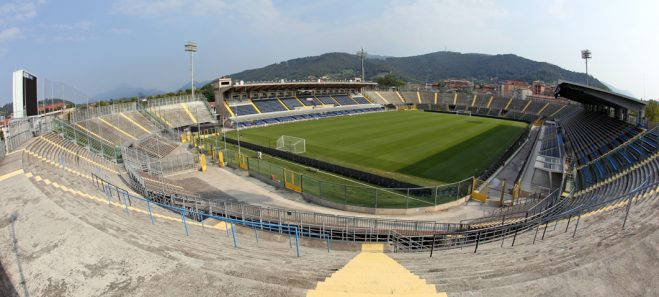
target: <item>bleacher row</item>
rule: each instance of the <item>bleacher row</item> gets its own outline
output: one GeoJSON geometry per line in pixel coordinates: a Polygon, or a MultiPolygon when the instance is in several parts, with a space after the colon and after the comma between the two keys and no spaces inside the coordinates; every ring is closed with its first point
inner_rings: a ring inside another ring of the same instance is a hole
{"type": "Polygon", "coordinates": [[[544,135],[541,146],[540,150],[540,154],[546,156],[558,158],[561,157],[560,150],[563,144],[562,135],[561,135],[557,126],[551,126],[545,125],[544,130],[544,135]]]}
{"type": "Polygon", "coordinates": [[[642,161],[639,161],[626,169],[621,170],[613,175],[597,184],[582,189],[575,193],[574,198],[571,202],[572,207],[577,207],[581,205],[595,205],[604,201],[625,195],[644,187],[655,184],[659,181],[659,154],[655,153],[642,161]]]}
{"type": "Polygon", "coordinates": [[[605,115],[582,110],[561,119],[561,124],[571,140],[571,148],[579,164],[585,164],[592,160],[597,158],[613,148],[618,146],[634,137],[643,130],[633,125],[617,120],[605,115]]]}
{"type": "MultiPolygon", "coordinates": [[[[603,154],[598,158],[584,165],[578,169],[579,174],[577,182],[582,189],[604,181],[618,173],[656,155],[658,150],[658,144],[659,132],[655,129],[644,133],[638,137],[610,151],[598,150],[603,154]]],[[[619,144],[616,139],[612,143],[619,144]]],[[[655,168],[655,175],[659,170],[655,168]]],[[[610,147],[611,143],[605,146],[610,147]]]]}
{"type": "Polygon", "coordinates": [[[115,145],[119,145],[139,139],[153,133],[157,130],[156,126],[139,111],[128,111],[119,113],[106,115],[89,119],[75,123],[78,128],[97,137],[109,144],[115,145]]]}
{"type": "Polygon", "coordinates": [[[192,101],[190,102],[186,102],[175,104],[171,104],[148,108],[148,111],[155,115],[156,119],[160,120],[165,125],[170,128],[175,128],[195,125],[199,123],[209,123],[215,121],[213,115],[203,101],[192,101]]]}
{"type": "MultiPolygon", "coordinates": [[[[566,150],[568,155],[572,156],[574,162],[573,166],[577,169],[575,181],[577,190],[582,190],[608,181],[615,175],[635,166],[657,154],[659,142],[657,129],[646,131],[639,127],[613,118],[601,113],[587,111],[580,108],[576,108],[563,114],[557,119],[565,138],[566,150]]],[[[562,131],[556,131],[560,135],[562,131]]]]}
{"type": "Polygon", "coordinates": [[[532,121],[540,117],[553,117],[559,115],[568,103],[564,101],[536,99],[523,100],[490,95],[474,95],[459,93],[441,93],[422,91],[416,92],[404,91],[400,92],[388,91],[367,91],[363,93],[373,102],[384,104],[392,104],[396,105],[413,104],[417,105],[417,109],[424,109],[449,112],[462,111],[468,111],[474,114],[497,117],[503,117],[528,121],[532,121]]]}
{"type": "MultiPolygon", "coordinates": [[[[278,98],[254,99],[237,104],[231,104],[229,108],[234,116],[240,116],[256,114],[294,110],[301,107],[330,106],[345,106],[363,104],[371,104],[367,99],[362,96],[355,96],[351,97],[347,95],[318,96],[306,95],[301,95],[303,96],[278,98]]],[[[228,103],[225,107],[230,105],[228,103]]]]}
{"type": "Polygon", "coordinates": [[[367,108],[361,108],[346,110],[342,110],[330,111],[318,113],[313,113],[294,115],[285,115],[280,117],[251,120],[244,121],[236,123],[236,128],[245,128],[257,126],[268,125],[290,122],[294,121],[307,120],[317,119],[331,117],[354,114],[369,112],[381,111],[385,109],[382,107],[369,107],[367,108]]]}
{"type": "Polygon", "coordinates": [[[168,140],[161,137],[156,134],[152,134],[144,138],[136,144],[136,148],[143,152],[149,156],[155,158],[162,158],[170,153],[178,147],[177,145],[168,140]]]}
{"type": "Polygon", "coordinates": [[[148,110],[136,110],[119,112],[91,118],[76,122],[75,126],[83,131],[92,135],[109,144],[116,145],[121,145],[138,140],[154,133],[159,130],[155,123],[160,122],[162,126],[173,128],[195,125],[199,123],[206,123],[214,121],[214,116],[201,101],[193,101],[148,108],[148,110]]]}

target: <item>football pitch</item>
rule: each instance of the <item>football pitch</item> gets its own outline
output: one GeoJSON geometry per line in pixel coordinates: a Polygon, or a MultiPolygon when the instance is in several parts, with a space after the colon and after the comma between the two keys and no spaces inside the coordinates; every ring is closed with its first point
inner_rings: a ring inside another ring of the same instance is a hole
{"type": "MultiPolygon", "coordinates": [[[[306,139],[306,151],[305,156],[423,186],[431,186],[458,181],[479,174],[504,153],[526,129],[526,123],[497,119],[415,111],[397,111],[345,116],[240,130],[240,140],[274,148],[277,140],[282,134],[306,139]]],[[[233,132],[227,136],[235,138],[237,133],[233,132]]]]}

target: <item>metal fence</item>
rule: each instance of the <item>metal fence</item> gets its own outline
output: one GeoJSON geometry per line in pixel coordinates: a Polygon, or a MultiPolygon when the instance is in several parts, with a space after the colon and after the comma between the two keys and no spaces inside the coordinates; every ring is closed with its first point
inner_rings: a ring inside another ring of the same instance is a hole
{"type": "Polygon", "coordinates": [[[93,106],[85,106],[76,108],[74,111],[68,114],[68,118],[69,122],[74,123],[111,114],[114,114],[124,112],[133,111],[137,109],[137,102],[129,102],[125,103],[113,103],[108,105],[92,107],[93,106]]]}
{"type": "Polygon", "coordinates": [[[66,139],[86,148],[95,153],[101,154],[106,158],[117,163],[121,163],[122,161],[121,149],[117,146],[111,143],[93,136],[88,132],[78,128],[60,119],[53,119],[53,131],[66,139]]]}
{"type": "Polygon", "coordinates": [[[327,181],[311,175],[293,171],[281,165],[258,158],[243,156],[243,160],[239,160],[237,152],[228,149],[224,151],[225,159],[230,167],[245,169],[252,176],[281,188],[286,188],[301,193],[306,197],[320,199],[330,204],[347,205],[370,208],[409,208],[428,207],[455,201],[468,195],[471,190],[472,179],[470,178],[455,183],[432,187],[408,188],[382,188],[364,185],[357,183],[341,183],[334,181],[327,181]]]}
{"type": "Polygon", "coordinates": [[[168,97],[156,98],[147,99],[146,102],[142,103],[142,106],[146,108],[152,108],[160,106],[177,104],[196,101],[207,101],[204,96],[200,94],[196,94],[194,97],[191,95],[172,96],[168,97]]]}
{"type": "Polygon", "coordinates": [[[303,231],[307,232],[304,236],[319,238],[327,236],[335,240],[358,241],[386,241],[389,235],[389,230],[395,230],[401,233],[412,233],[417,234],[421,232],[453,232],[467,228],[467,225],[429,221],[399,220],[334,215],[268,207],[263,207],[241,203],[212,200],[200,200],[197,195],[190,196],[184,193],[153,188],[149,188],[146,182],[138,177],[128,179],[131,188],[150,200],[175,206],[215,215],[249,221],[265,222],[282,225],[286,224],[298,226],[303,231]]]}
{"type": "Polygon", "coordinates": [[[234,225],[239,225],[254,230],[255,238],[258,243],[259,237],[259,232],[265,231],[276,232],[289,236],[289,247],[293,249],[293,236],[295,240],[296,257],[300,257],[299,237],[313,235],[327,240],[327,248],[329,253],[331,246],[331,239],[327,235],[319,234],[312,234],[308,231],[301,230],[298,226],[287,224],[281,224],[248,220],[198,211],[185,206],[178,207],[167,203],[153,201],[133,194],[126,190],[107,182],[96,175],[92,174],[92,180],[96,187],[103,193],[107,199],[108,205],[114,204],[123,207],[127,213],[134,212],[148,213],[149,219],[152,224],[156,225],[156,218],[180,219],[184,231],[187,236],[191,236],[189,225],[199,225],[203,228],[205,227],[203,221],[206,219],[214,219],[227,223],[226,227],[227,237],[231,237],[234,247],[238,247],[239,243],[237,239],[234,225]],[[172,215],[153,214],[153,206],[159,207],[172,212],[172,215]]]}
{"type": "Polygon", "coordinates": [[[54,114],[48,116],[36,117],[32,117],[20,119],[12,119],[10,123],[5,127],[2,128],[4,140],[7,152],[11,152],[17,149],[26,142],[34,137],[50,132],[55,118],[54,114]]]}
{"type": "Polygon", "coordinates": [[[176,96],[162,98],[158,98],[148,99],[145,104],[142,105],[142,107],[147,108],[155,108],[160,106],[177,104],[198,101],[203,103],[205,110],[193,114],[198,115],[202,112],[207,112],[213,115],[215,114],[208,101],[202,94],[195,94],[195,96],[190,95],[176,96]]]}
{"type": "MultiPolygon", "coordinates": [[[[572,203],[571,199],[550,198],[554,203],[544,203],[535,214],[509,221],[483,226],[464,224],[451,224],[428,221],[396,220],[341,216],[313,213],[284,209],[260,207],[241,203],[192,199],[179,194],[164,192],[158,193],[146,190],[145,186],[137,184],[131,180],[131,187],[148,198],[140,200],[155,202],[168,209],[173,209],[182,215],[200,221],[207,217],[218,218],[222,220],[236,220],[252,226],[259,224],[277,225],[283,229],[272,228],[268,231],[279,232],[295,227],[299,232],[299,236],[330,240],[392,242],[397,251],[426,251],[436,249],[445,249],[475,246],[475,252],[479,244],[512,238],[512,246],[518,233],[535,229],[537,237],[539,229],[557,221],[565,219],[569,221],[576,218],[575,233],[581,215],[616,203],[625,206],[628,213],[632,203],[644,197],[649,200],[656,197],[655,191],[659,183],[655,183],[621,196],[615,197],[591,204],[583,203],[572,203]]],[[[117,187],[95,176],[95,184],[106,193],[108,187],[117,189],[117,187]]],[[[127,207],[132,202],[123,200],[127,207]]],[[[116,193],[120,201],[123,194],[116,193]]],[[[112,191],[107,200],[112,199],[112,191]]]]}
{"type": "Polygon", "coordinates": [[[573,238],[576,234],[580,219],[585,214],[614,205],[625,208],[621,227],[624,228],[632,205],[637,204],[641,201],[648,201],[656,199],[656,191],[659,183],[655,183],[619,196],[609,198],[599,202],[590,204],[586,201],[579,203],[574,203],[565,199],[542,211],[534,216],[524,217],[513,222],[505,222],[482,228],[475,228],[450,234],[433,234],[403,235],[392,231],[391,241],[396,251],[417,252],[429,251],[432,258],[432,251],[439,249],[449,249],[458,247],[473,246],[476,253],[479,244],[501,241],[501,246],[506,238],[512,239],[510,246],[514,246],[517,235],[523,232],[535,229],[533,243],[538,239],[543,240],[548,227],[552,224],[557,225],[560,220],[567,220],[565,233],[574,219],[573,238]]]}
{"type": "Polygon", "coordinates": [[[6,148],[5,144],[1,139],[0,141],[0,160],[1,160],[5,157],[6,153],[6,148]]]}
{"type": "Polygon", "coordinates": [[[194,155],[189,153],[185,153],[170,155],[160,158],[155,158],[150,156],[141,150],[133,147],[121,147],[121,153],[122,159],[126,166],[131,166],[153,175],[165,175],[185,170],[192,170],[197,169],[197,162],[194,155]]]}

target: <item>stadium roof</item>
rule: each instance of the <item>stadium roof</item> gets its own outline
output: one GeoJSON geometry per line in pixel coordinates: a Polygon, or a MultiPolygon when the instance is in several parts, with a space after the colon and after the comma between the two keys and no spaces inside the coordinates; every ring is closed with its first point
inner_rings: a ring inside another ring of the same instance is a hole
{"type": "Polygon", "coordinates": [[[237,91],[251,91],[274,90],[306,89],[331,88],[360,88],[378,85],[374,82],[337,81],[317,81],[284,81],[248,82],[231,85],[230,89],[237,91]]]}
{"type": "Polygon", "coordinates": [[[643,110],[647,104],[646,102],[627,96],[594,87],[572,82],[560,81],[554,92],[555,97],[563,97],[583,104],[592,105],[604,105],[616,108],[621,108],[629,110],[643,110]]]}

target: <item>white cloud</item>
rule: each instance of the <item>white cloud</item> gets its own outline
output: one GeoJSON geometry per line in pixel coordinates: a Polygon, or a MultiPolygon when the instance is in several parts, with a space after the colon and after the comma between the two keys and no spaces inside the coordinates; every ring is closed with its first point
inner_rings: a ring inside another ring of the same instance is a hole
{"type": "Polygon", "coordinates": [[[92,28],[94,24],[93,22],[89,21],[77,21],[79,22],[69,23],[49,24],[45,24],[44,26],[51,29],[62,30],[69,30],[86,31],[92,28]]]}
{"type": "Polygon", "coordinates": [[[509,21],[511,13],[496,2],[484,0],[416,0],[414,1],[395,1],[387,4],[379,14],[370,14],[353,22],[345,22],[339,25],[311,24],[307,26],[315,26],[309,35],[297,37],[309,44],[318,44],[332,49],[351,48],[357,49],[362,45],[370,52],[401,56],[433,52],[445,49],[456,51],[478,52],[497,44],[513,43],[512,39],[519,37],[506,31],[501,25],[509,21]]]}
{"type": "Polygon", "coordinates": [[[216,13],[224,9],[226,5],[223,0],[158,0],[154,1],[144,0],[118,0],[113,4],[112,9],[113,12],[121,14],[145,17],[159,17],[167,15],[183,14],[206,15],[216,13]]]}
{"type": "Polygon", "coordinates": [[[0,43],[7,42],[20,37],[21,30],[20,29],[16,27],[11,27],[13,28],[8,28],[0,31],[0,43]]]}
{"type": "Polygon", "coordinates": [[[552,0],[550,4],[548,12],[550,16],[561,18],[565,17],[566,13],[566,0],[552,0]]]}
{"type": "Polygon", "coordinates": [[[128,28],[111,28],[109,31],[110,33],[119,35],[128,34],[132,33],[132,30],[128,28]]]}
{"type": "Polygon", "coordinates": [[[23,21],[35,17],[37,14],[37,8],[46,2],[43,0],[38,0],[36,1],[13,1],[2,4],[0,4],[0,24],[18,21],[23,21]]]}

